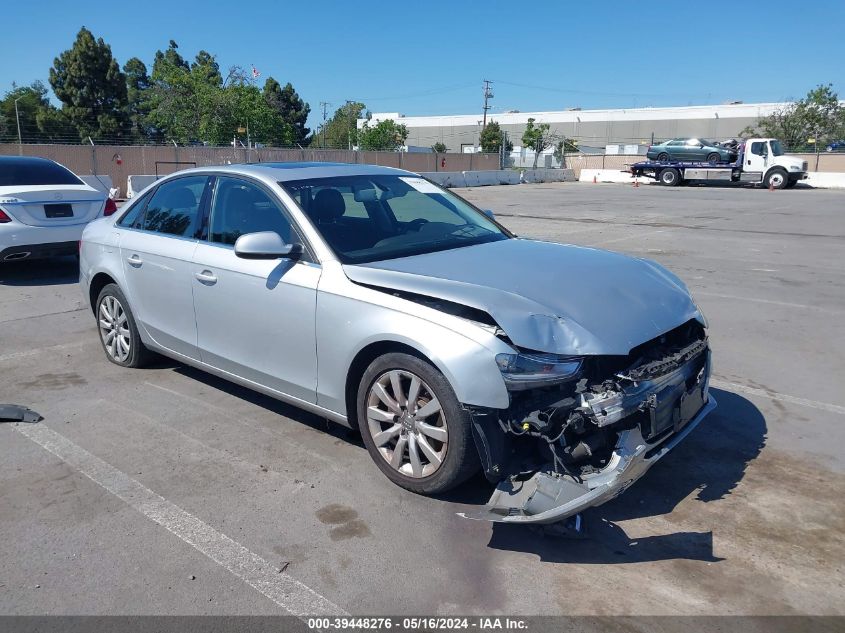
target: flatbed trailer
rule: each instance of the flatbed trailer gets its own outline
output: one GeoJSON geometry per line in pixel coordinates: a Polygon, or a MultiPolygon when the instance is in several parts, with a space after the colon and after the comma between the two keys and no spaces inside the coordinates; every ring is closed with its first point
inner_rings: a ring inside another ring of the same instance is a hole
{"type": "Polygon", "coordinates": [[[652,177],[664,186],[676,186],[691,180],[711,182],[744,182],[764,185],[770,188],[779,189],[792,187],[807,176],[807,162],[795,157],[785,155],[776,139],[749,139],[738,147],[737,159],[733,162],[716,162],[668,160],[664,161],[648,160],[633,164],[628,168],[632,176],[652,177]]]}

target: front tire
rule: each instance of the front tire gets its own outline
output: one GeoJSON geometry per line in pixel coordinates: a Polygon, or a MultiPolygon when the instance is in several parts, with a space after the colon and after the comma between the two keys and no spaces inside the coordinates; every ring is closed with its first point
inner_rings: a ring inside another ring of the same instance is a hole
{"type": "Polygon", "coordinates": [[[721,156],[717,153],[713,152],[715,153],[710,153],[707,157],[706,161],[710,163],[718,162],[721,160],[721,156]]]}
{"type": "Polygon", "coordinates": [[[783,189],[787,186],[788,178],[786,171],[782,169],[776,168],[767,173],[764,183],[766,188],[779,189],[783,189]]]}
{"type": "Polygon", "coordinates": [[[445,377],[433,366],[420,358],[403,353],[388,353],[374,360],[365,372],[360,382],[357,397],[358,422],[365,446],[378,467],[390,480],[402,487],[420,494],[435,494],[444,492],[460,484],[477,471],[480,462],[472,436],[469,413],[462,407],[445,377]]]}
{"type": "Polygon", "coordinates": [[[142,343],[135,318],[124,295],[118,286],[114,283],[106,285],[101,291],[96,302],[96,315],[98,329],[102,346],[108,360],[123,367],[137,368],[145,365],[150,359],[152,354],[142,343]]]}

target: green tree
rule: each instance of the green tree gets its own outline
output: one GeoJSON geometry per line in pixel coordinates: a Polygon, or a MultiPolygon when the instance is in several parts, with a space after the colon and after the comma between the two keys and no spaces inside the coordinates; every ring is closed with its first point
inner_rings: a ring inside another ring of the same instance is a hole
{"type": "Polygon", "coordinates": [[[350,145],[355,145],[357,141],[357,120],[361,118],[366,109],[364,103],[354,102],[348,102],[335,111],[332,117],[314,133],[316,143],[323,147],[339,149],[345,149],[350,145]]]}
{"type": "MultiPolygon", "coordinates": [[[[481,151],[487,153],[496,153],[500,152],[502,146],[502,142],[504,134],[498,122],[490,121],[480,134],[479,140],[481,147],[481,151]]],[[[513,149],[513,143],[508,140],[505,148],[508,153],[513,149]]]]}
{"type": "Polygon", "coordinates": [[[807,146],[810,138],[815,139],[816,146],[823,148],[826,143],[845,136],[845,110],[840,103],[839,98],[831,84],[821,84],[809,91],[805,98],[800,99],[777,110],[769,116],[760,119],[755,126],[750,126],[743,131],[743,136],[761,136],[778,138],[790,149],[801,149],[807,146]]]}
{"type": "Polygon", "coordinates": [[[151,107],[150,101],[151,97],[151,81],[148,75],[146,65],[136,56],[127,61],[123,68],[127,86],[127,112],[129,117],[133,139],[137,142],[142,142],[155,139],[158,135],[156,130],[149,120],[151,107]]]}
{"type": "Polygon", "coordinates": [[[575,153],[579,151],[578,143],[576,140],[569,138],[560,139],[555,146],[554,156],[563,166],[565,162],[565,153],[575,153]]]}
{"type": "Polygon", "coordinates": [[[183,143],[194,140],[199,124],[195,97],[190,75],[190,67],[178,51],[178,44],[171,39],[168,48],[164,51],[160,50],[156,51],[150,77],[150,84],[147,103],[149,108],[148,123],[158,131],[162,141],[175,141],[183,143]]]}
{"type": "Polygon", "coordinates": [[[552,145],[553,140],[549,132],[551,126],[547,123],[541,123],[534,126],[535,118],[529,118],[524,132],[522,137],[522,141],[525,146],[531,148],[535,151],[533,166],[536,170],[538,160],[540,153],[552,145]]]}
{"type": "Polygon", "coordinates": [[[382,150],[393,151],[397,151],[403,146],[408,135],[408,131],[405,125],[401,124],[397,124],[392,120],[388,119],[383,121],[378,122],[375,126],[370,127],[368,122],[365,121],[362,127],[358,131],[357,143],[361,150],[370,151],[382,150]]]}
{"type": "Polygon", "coordinates": [[[438,153],[443,153],[447,152],[447,146],[442,142],[437,142],[433,144],[431,148],[433,152],[438,153]]]}
{"type": "Polygon", "coordinates": [[[79,32],[72,47],[57,56],[49,73],[49,81],[57,98],[63,103],[62,110],[78,131],[80,138],[90,137],[103,141],[119,141],[127,139],[130,129],[129,119],[127,115],[127,88],[125,78],[112,54],[110,46],[101,38],[95,39],[92,33],[84,27],[79,32]]]}
{"type": "Polygon", "coordinates": [[[302,100],[293,87],[291,83],[287,83],[283,88],[274,78],[269,77],[265,83],[263,91],[264,97],[270,107],[278,113],[283,122],[283,126],[278,137],[278,145],[306,145],[310,130],[306,126],[307,119],[310,112],[310,106],[302,100]]]}
{"type": "Polygon", "coordinates": [[[62,142],[77,141],[78,135],[75,128],[65,116],[50,103],[46,86],[39,80],[28,86],[13,86],[0,101],[0,119],[3,123],[0,133],[0,139],[7,142],[17,142],[17,124],[20,120],[22,141],[27,142],[62,142]],[[14,106],[17,99],[17,114],[14,106]]]}

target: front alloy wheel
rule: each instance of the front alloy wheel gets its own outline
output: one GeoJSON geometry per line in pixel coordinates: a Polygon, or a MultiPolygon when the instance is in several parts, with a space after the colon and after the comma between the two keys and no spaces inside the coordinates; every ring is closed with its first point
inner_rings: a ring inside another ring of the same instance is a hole
{"type": "Polygon", "coordinates": [[[478,470],[480,460],[473,437],[470,413],[459,401],[450,383],[441,372],[428,361],[418,356],[400,352],[391,352],[375,358],[360,378],[356,406],[357,419],[364,443],[376,465],[390,480],[402,487],[420,494],[442,493],[463,482],[478,470]]]}
{"type": "Polygon", "coordinates": [[[396,369],[384,373],[371,385],[367,401],[367,425],[374,444],[381,455],[391,468],[406,476],[419,479],[432,475],[441,467],[448,448],[448,430],[446,417],[437,398],[427,383],[411,372],[396,369]]]}

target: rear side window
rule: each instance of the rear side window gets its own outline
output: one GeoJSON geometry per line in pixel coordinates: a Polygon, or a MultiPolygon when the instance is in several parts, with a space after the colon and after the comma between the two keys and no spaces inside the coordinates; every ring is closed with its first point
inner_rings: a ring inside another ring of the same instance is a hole
{"type": "Polygon", "coordinates": [[[196,234],[199,223],[200,205],[207,180],[207,176],[196,176],[175,179],[160,185],[150,199],[147,205],[142,227],[145,230],[174,236],[187,237],[192,237],[196,234]]]}
{"type": "Polygon", "coordinates": [[[131,227],[138,228],[140,227],[139,222],[144,210],[146,203],[150,196],[151,195],[147,194],[139,200],[135,201],[132,207],[125,213],[123,215],[117,223],[118,226],[129,228],[131,227]]]}
{"type": "Polygon", "coordinates": [[[81,180],[65,167],[51,161],[43,160],[20,159],[0,160],[0,186],[26,186],[49,185],[80,185],[84,184],[81,180]]]}

